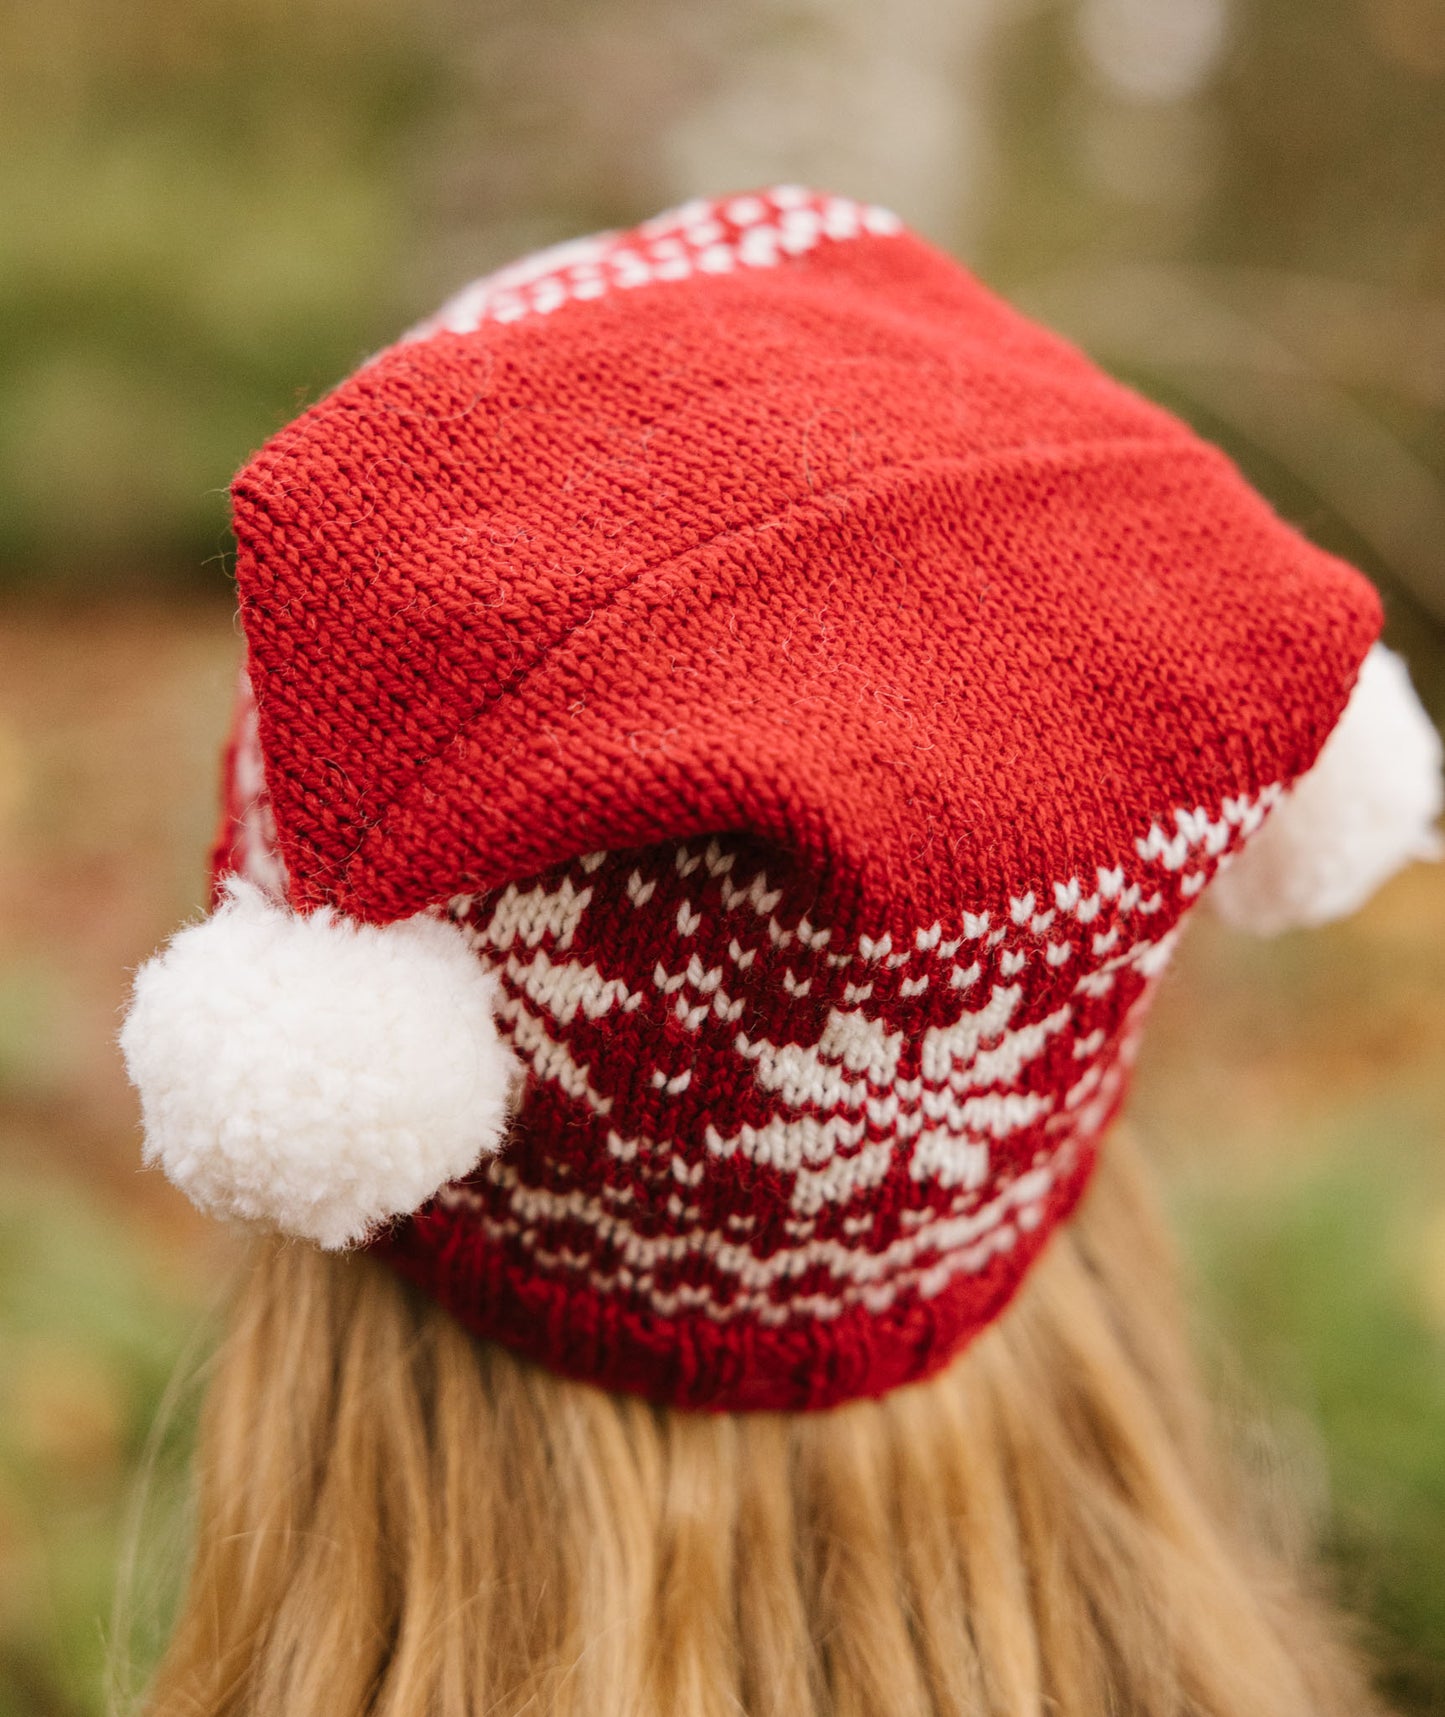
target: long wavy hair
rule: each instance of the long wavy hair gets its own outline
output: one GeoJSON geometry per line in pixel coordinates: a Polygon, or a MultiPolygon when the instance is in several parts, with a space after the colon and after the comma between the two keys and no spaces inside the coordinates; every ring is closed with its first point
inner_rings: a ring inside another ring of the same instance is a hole
{"type": "Polygon", "coordinates": [[[1132,1142],[1116,1135],[1079,1216],[1054,1240],[1010,1311],[936,1380],[825,1414],[682,1414],[559,1379],[495,1346],[480,1344],[371,1260],[267,1243],[250,1260],[208,1394],[197,1451],[198,1521],[193,1566],[172,1639],[144,1703],[148,1717],[869,1717],[1165,1717],[1354,1717],[1379,1710],[1337,1624],[1290,1552],[1250,1527],[1218,1449],[1185,1334],[1172,1260],[1132,1142]]]}

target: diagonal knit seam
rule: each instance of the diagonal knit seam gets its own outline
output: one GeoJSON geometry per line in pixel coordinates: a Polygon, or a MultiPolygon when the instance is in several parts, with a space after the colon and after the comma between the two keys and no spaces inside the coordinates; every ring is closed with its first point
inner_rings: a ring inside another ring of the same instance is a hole
{"type": "Polygon", "coordinates": [[[944,458],[879,467],[867,474],[808,497],[747,524],[720,531],[678,555],[640,567],[605,596],[460,721],[442,743],[418,761],[406,779],[369,819],[358,823],[355,841],[344,861],[332,869],[332,890],[343,888],[374,835],[385,826],[394,811],[422,785],[435,765],[483,720],[498,700],[513,695],[547,660],[552,660],[582,631],[649,576],[660,575],[724,544],[763,533],[787,521],[819,513],[838,499],[870,494],[890,484],[913,477],[1000,470],[1054,455],[1058,464],[1072,470],[1087,469],[1096,459],[1106,460],[1121,453],[1145,458],[1180,457],[1214,465],[1227,463],[1223,454],[1206,443],[1141,436],[1105,438],[1072,447],[1027,444],[979,459],[944,458]]]}

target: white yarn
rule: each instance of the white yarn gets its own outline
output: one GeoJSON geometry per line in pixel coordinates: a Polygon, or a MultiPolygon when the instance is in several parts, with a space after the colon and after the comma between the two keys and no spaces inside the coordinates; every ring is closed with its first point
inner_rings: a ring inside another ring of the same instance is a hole
{"type": "Polygon", "coordinates": [[[1442,843],[1433,826],[1442,811],[1442,743],[1414,692],[1403,660],[1378,644],[1367,655],[1345,712],[1326,742],[1314,767],[1293,786],[1256,835],[1209,890],[1217,910],[1230,922],[1260,934],[1319,924],[1355,911],[1386,879],[1412,860],[1441,857],[1442,843]]]}
{"type": "Polygon", "coordinates": [[[213,916],[182,931],[139,971],[120,1039],[129,1075],[139,1091],[146,1135],[145,1152],[198,1206],[214,1214],[256,1221],[333,1249],[356,1244],[389,1218],[410,1212],[500,1146],[519,1067],[493,1023],[496,984],[455,926],[426,916],[381,926],[356,923],[325,909],[303,917],[273,903],[255,885],[234,877],[213,916]]]}

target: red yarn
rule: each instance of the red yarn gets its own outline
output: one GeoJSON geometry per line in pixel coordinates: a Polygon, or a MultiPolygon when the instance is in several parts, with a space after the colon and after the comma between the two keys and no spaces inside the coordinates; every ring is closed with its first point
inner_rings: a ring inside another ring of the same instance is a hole
{"type": "Polygon", "coordinates": [[[1215,869],[1319,751],[1379,624],[1368,583],[1285,527],[1217,453],[877,211],[788,189],[680,211],[635,233],[564,248],[475,287],[276,436],[235,482],[238,577],[260,733],[240,743],[218,869],[284,861],[293,900],[380,921],[446,907],[503,975],[507,1030],[533,1077],[505,1152],[379,1244],[396,1265],[471,1326],[570,1374],[692,1407],[820,1407],[924,1376],[1002,1308],[1047,1235],[1078,1198],[1123,1082],[1142,1007],[1183,916],[1215,869]]]}

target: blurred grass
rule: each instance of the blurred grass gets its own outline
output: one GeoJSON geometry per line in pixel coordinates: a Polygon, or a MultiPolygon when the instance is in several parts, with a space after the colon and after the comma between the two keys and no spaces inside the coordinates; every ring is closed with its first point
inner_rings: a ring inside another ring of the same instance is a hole
{"type": "Polygon", "coordinates": [[[0,1395],[7,1407],[0,1425],[0,1717],[38,1717],[100,1710],[110,1654],[109,1624],[116,1574],[125,1553],[133,1487],[144,1464],[150,1468],[145,1594],[128,1647],[140,1661],[152,1659],[184,1560],[184,1455],[193,1434],[190,1413],[173,1415],[157,1449],[147,1449],[166,1387],[198,1329],[197,1283],[160,1267],[139,1234],[65,1180],[7,1176],[0,1183],[0,1395]]]}
{"type": "MultiPolygon", "coordinates": [[[[1408,1711],[1437,1712],[1445,1702],[1445,1585],[1439,1577],[1445,1530],[1445,1186],[1437,1136],[1427,1143],[1406,1122],[1397,1133],[1389,1110],[1364,1115],[1319,1146],[1307,1169],[1243,1177],[1242,1186],[1202,1185],[1198,1168],[1176,1196],[1214,1324],[1228,1336],[1238,1364],[1278,1423],[1304,1430],[1324,1480],[1322,1534],[1342,1597],[1370,1620],[1369,1642],[1384,1664],[1384,1688],[1408,1711]]],[[[1309,1463],[1296,1463],[1285,1479],[1309,1494],[1309,1463]]]]}
{"type": "Polygon", "coordinates": [[[1421,867],[1396,879],[1357,917],[1323,931],[1294,933],[1270,942],[1243,937],[1200,913],[1160,993],[1141,1061],[1132,1112],[1161,1163],[1193,1273],[1204,1345],[1245,1439],[1283,1465],[1277,1482],[1314,1515],[1341,1596],[1368,1621],[1366,1637],[1402,1710],[1425,1713],[1445,1707],[1445,1296],[1445,870],[1421,867]]]}

